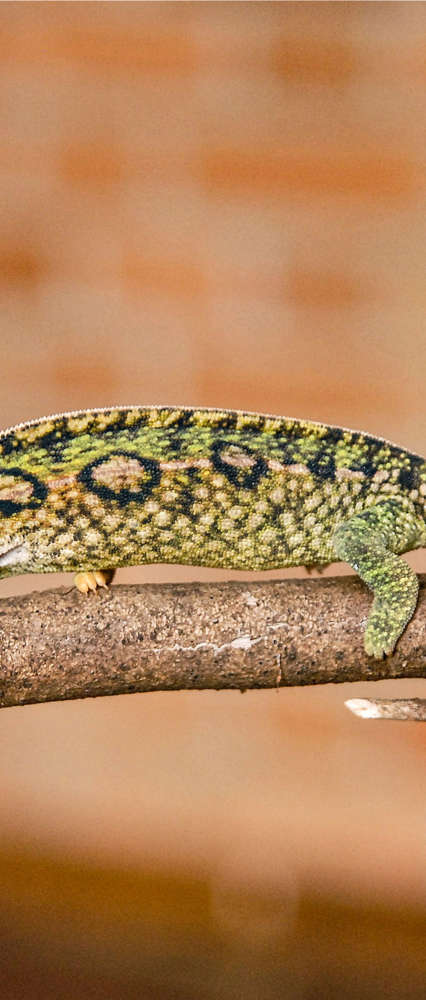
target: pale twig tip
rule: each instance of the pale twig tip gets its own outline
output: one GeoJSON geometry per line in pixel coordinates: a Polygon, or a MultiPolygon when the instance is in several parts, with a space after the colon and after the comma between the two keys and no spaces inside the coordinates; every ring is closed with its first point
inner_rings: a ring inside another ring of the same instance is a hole
{"type": "Polygon", "coordinates": [[[345,702],[346,707],[357,716],[364,719],[386,719],[396,721],[426,721],[426,699],[371,699],[356,698],[350,699],[345,702]]]}

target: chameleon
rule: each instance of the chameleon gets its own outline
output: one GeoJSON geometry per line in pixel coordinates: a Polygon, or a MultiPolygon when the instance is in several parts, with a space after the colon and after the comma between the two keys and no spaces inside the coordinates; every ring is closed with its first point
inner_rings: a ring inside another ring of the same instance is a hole
{"type": "Polygon", "coordinates": [[[365,653],[379,659],[391,653],[415,610],[418,592],[418,577],[399,554],[426,545],[426,461],[418,455],[369,434],[305,420],[224,409],[159,406],[127,406],[68,412],[22,423],[0,433],[0,577],[27,572],[70,571],[76,573],[75,583],[82,592],[107,584],[112,576],[108,568],[147,563],[171,563],[251,570],[301,566],[320,568],[334,561],[348,562],[374,594],[364,636],[365,653]]]}

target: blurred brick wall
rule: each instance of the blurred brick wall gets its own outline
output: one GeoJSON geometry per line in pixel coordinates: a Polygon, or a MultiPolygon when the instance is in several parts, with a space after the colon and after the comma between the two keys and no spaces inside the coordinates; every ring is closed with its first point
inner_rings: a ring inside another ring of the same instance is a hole
{"type": "Polygon", "coordinates": [[[424,3],[8,3],[0,4],[0,90],[1,150],[0,281],[2,361],[1,426],[49,411],[120,402],[179,402],[234,406],[314,417],[377,431],[420,450],[424,443],[418,419],[424,388],[424,128],[424,3]]]}
{"type": "MultiPolygon", "coordinates": [[[[0,3],[0,249],[1,427],[48,412],[121,402],[175,402],[232,406],[305,416],[367,429],[424,450],[424,167],[425,3],[0,3]]],[[[358,894],[396,904],[408,900],[424,906],[424,737],[414,725],[361,723],[344,710],[343,697],[366,694],[365,684],[354,687],[239,694],[156,695],[10,710],[2,715],[0,840],[116,862],[202,869],[212,881],[236,878],[249,887],[272,882],[282,894],[323,887],[349,900],[358,894]]],[[[379,684],[379,694],[422,694],[420,682],[379,684]]],[[[8,926],[8,901],[0,918],[8,926]]],[[[18,906],[26,892],[17,886],[18,906]]],[[[186,579],[201,574],[185,568],[186,579]]]]}

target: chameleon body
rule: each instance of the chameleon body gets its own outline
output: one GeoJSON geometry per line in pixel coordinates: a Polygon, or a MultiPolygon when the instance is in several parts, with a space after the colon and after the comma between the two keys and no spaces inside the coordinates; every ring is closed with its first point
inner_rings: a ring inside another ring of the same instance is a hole
{"type": "Polygon", "coordinates": [[[390,653],[416,608],[418,585],[416,576],[399,554],[426,544],[426,460],[368,434],[311,422],[238,411],[165,407],[130,407],[93,410],[57,415],[18,425],[0,434],[0,577],[26,572],[102,570],[108,567],[161,562],[256,570],[302,565],[319,567],[340,559],[349,563],[375,593],[365,635],[365,651],[377,657],[390,653]]]}

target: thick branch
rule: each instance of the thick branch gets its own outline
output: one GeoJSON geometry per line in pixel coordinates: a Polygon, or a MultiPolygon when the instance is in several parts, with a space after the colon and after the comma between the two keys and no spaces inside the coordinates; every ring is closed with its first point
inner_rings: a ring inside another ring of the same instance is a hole
{"type": "Polygon", "coordinates": [[[118,586],[85,598],[74,589],[36,593],[0,601],[0,706],[156,690],[254,688],[426,676],[426,577],[422,577],[419,607],[392,657],[378,663],[363,653],[363,628],[372,597],[355,577],[331,579],[199,584],[118,586]]]}

